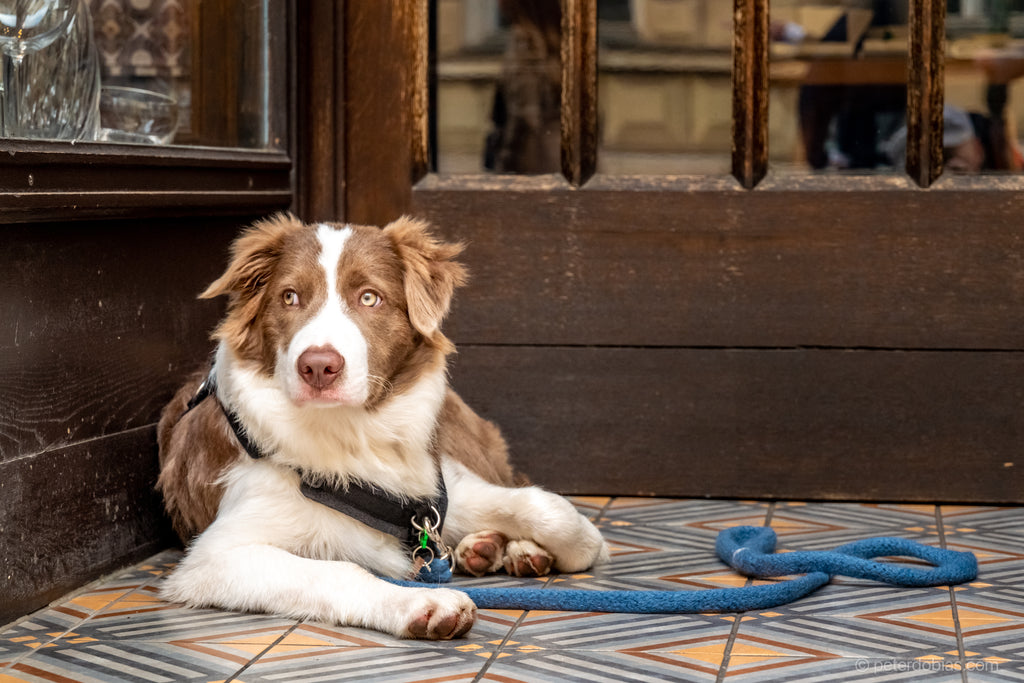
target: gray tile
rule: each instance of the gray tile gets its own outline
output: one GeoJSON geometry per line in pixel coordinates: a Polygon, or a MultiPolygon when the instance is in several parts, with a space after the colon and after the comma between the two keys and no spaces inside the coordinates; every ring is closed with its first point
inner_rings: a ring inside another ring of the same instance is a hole
{"type": "Polygon", "coordinates": [[[490,658],[491,651],[474,646],[451,644],[447,647],[416,647],[394,648],[370,647],[341,647],[298,655],[288,656],[272,650],[244,671],[241,678],[246,683],[272,682],[307,683],[325,683],[337,681],[371,681],[383,683],[412,683],[431,680],[462,680],[471,681],[490,658]]]}

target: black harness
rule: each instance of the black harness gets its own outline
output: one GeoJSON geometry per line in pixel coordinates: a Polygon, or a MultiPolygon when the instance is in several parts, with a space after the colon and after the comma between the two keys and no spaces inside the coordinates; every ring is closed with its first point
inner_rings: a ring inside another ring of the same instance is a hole
{"type": "MultiPolygon", "coordinates": [[[[344,514],[372,528],[397,538],[412,554],[415,559],[421,559],[427,566],[434,558],[447,559],[448,550],[441,541],[441,531],[447,510],[448,498],[443,477],[438,472],[438,494],[436,498],[404,499],[373,486],[351,481],[347,485],[313,484],[307,481],[300,469],[300,491],[308,499],[344,514]]],[[[210,397],[216,399],[238,441],[249,456],[255,460],[264,459],[267,455],[248,435],[237,415],[225,407],[218,398],[212,370],[187,405],[186,414],[210,397]]]]}

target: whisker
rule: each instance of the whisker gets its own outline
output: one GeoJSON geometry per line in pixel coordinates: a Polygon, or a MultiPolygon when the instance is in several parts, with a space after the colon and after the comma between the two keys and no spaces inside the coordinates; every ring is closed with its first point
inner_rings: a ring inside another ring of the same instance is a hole
{"type": "Polygon", "coordinates": [[[372,384],[374,384],[380,388],[385,396],[390,395],[393,391],[393,385],[391,381],[384,377],[371,374],[368,377],[368,381],[372,384]]]}

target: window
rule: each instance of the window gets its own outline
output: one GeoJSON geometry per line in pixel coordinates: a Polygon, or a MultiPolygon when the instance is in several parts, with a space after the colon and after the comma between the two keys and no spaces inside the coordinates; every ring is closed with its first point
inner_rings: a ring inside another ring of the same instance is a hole
{"type": "MultiPolygon", "coordinates": [[[[908,63],[930,64],[911,59],[909,0],[772,0],[767,3],[739,4],[766,13],[766,50],[769,87],[764,93],[767,120],[766,159],[773,172],[803,174],[811,172],[904,174],[907,162],[908,63]]],[[[596,172],[609,174],[723,175],[731,165],[734,19],[733,3],[713,0],[601,0],[596,3],[597,125],[596,172]]],[[[558,171],[563,8],[569,6],[557,0],[532,0],[521,2],[442,0],[436,3],[436,169],[442,173],[549,173],[558,171]]],[[[1024,72],[1024,3],[992,0],[950,2],[943,27],[945,39],[924,35],[912,48],[937,60],[926,75],[929,89],[944,92],[940,162],[950,172],[1019,171],[1024,162],[1018,137],[1024,128],[1024,91],[1016,82],[1024,72]]],[[[942,20],[941,3],[929,3],[936,21],[942,20]]]]}
{"type": "Polygon", "coordinates": [[[271,3],[234,0],[209,4],[194,0],[8,0],[9,11],[0,13],[0,47],[4,59],[3,136],[8,138],[65,139],[152,144],[184,144],[253,148],[282,148],[282,130],[275,130],[285,98],[281,55],[271,55],[271,20],[282,12],[271,3]]]}
{"type": "Polygon", "coordinates": [[[288,207],[293,195],[287,124],[290,9],[284,0],[205,2],[198,0],[6,0],[0,3],[0,46],[4,67],[0,148],[6,152],[0,168],[0,196],[6,198],[2,221],[184,211],[268,211],[288,207]]]}

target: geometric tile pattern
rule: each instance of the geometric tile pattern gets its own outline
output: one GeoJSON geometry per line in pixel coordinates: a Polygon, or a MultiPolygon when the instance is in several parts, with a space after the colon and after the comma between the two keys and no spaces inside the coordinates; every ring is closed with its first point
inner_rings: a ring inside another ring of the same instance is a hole
{"type": "Polygon", "coordinates": [[[46,609],[0,629],[0,681],[164,682],[193,681],[285,682],[290,681],[501,681],[506,683],[557,681],[845,681],[918,680],[948,682],[1024,681],[1024,508],[1005,507],[580,497],[572,500],[577,509],[597,523],[612,549],[612,562],[581,574],[530,579],[500,576],[455,579],[468,585],[521,586],[552,588],[698,590],[744,585],[748,580],[733,573],[713,555],[716,533],[731,526],[769,524],[777,531],[781,550],[825,549],[870,536],[896,536],[975,553],[980,563],[979,579],[965,586],[907,589],[840,577],[808,597],[772,610],[739,614],[653,615],[483,610],[470,633],[455,642],[412,642],[361,629],[212,610],[191,610],[159,600],[159,584],[181,556],[173,549],[77,591],[46,609]]]}

